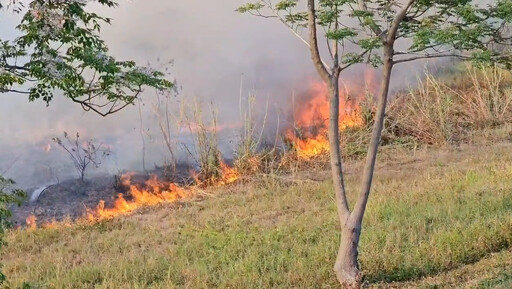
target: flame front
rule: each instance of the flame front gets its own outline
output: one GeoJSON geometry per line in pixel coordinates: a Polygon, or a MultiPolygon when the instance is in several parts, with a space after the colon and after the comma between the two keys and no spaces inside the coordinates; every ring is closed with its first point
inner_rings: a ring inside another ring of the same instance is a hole
{"type": "Polygon", "coordinates": [[[229,166],[225,162],[221,161],[220,165],[221,171],[221,177],[217,184],[220,185],[226,185],[234,182],[238,180],[239,179],[239,175],[238,171],[234,168],[229,166]]]}
{"type": "MultiPolygon", "coordinates": [[[[290,129],[285,133],[286,138],[292,142],[299,158],[304,159],[310,159],[329,152],[329,147],[328,130],[330,110],[329,96],[328,89],[325,83],[321,82],[313,82],[310,86],[309,96],[305,102],[300,104],[294,108],[294,129],[290,129]]],[[[365,83],[359,86],[350,87],[346,83],[342,83],[340,93],[339,119],[338,124],[341,131],[354,127],[360,127],[364,125],[364,121],[358,101],[363,98],[368,89],[374,89],[373,78],[373,74],[370,70],[365,73],[365,83]]]]}
{"type": "Polygon", "coordinates": [[[163,203],[170,203],[182,198],[189,196],[194,190],[180,187],[173,183],[159,181],[155,175],[154,175],[141,186],[132,183],[133,172],[121,176],[122,185],[129,188],[128,196],[130,197],[128,201],[123,194],[119,194],[115,201],[112,208],[107,208],[105,205],[105,201],[101,200],[95,210],[89,210],[87,216],[89,220],[103,219],[131,213],[137,209],[144,206],[152,206],[163,203]]]}
{"type": "MultiPolygon", "coordinates": [[[[93,209],[87,209],[86,216],[82,221],[95,222],[105,219],[109,219],[117,216],[130,214],[142,207],[153,206],[165,203],[172,203],[178,200],[192,197],[199,192],[201,184],[190,186],[181,186],[175,183],[162,181],[158,179],[156,175],[152,175],[147,181],[140,185],[133,182],[135,173],[126,173],[120,178],[122,185],[128,189],[128,194],[123,194],[119,193],[112,206],[108,208],[104,200],[100,200],[97,206],[93,209]]],[[[221,186],[233,183],[239,179],[239,174],[236,169],[231,167],[223,162],[221,162],[221,175],[211,186],[221,186]]],[[[41,225],[42,228],[54,228],[58,226],[71,225],[70,221],[57,222],[53,220],[41,225]]],[[[38,228],[35,215],[31,214],[26,219],[26,224],[27,228],[32,229],[38,228]]]]}
{"type": "MultiPolygon", "coordinates": [[[[196,177],[196,185],[190,186],[181,186],[176,183],[161,181],[154,175],[142,184],[133,183],[134,173],[129,173],[121,176],[121,182],[129,191],[125,194],[118,194],[112,206],[107,206],[105,201],[101,200],[95,208],[87,209],[85,221],[95,222],[101,220],[132,213],[142,207],[174,202],[178,200],[193,197],[206,185],[200,181],[197,173],[191,173],[192,177],[196,177]]],[[[309,96],[306,100],[299,103],[294,109],[294,128],[287,131],[285,135],[288,140],[292,141],[299,158],[310,159],[329,152],[329,141],[327,135],[327,131],[329,120],[329,97],[327,86],[323,83],[312,83],[309,96]]],[[[357,102],[371,84],[368,80],[373,74],[365,73],[365,84],[353,88],[342,85],[343,89],[340,93],[340,108],[339,129],[343,130],[353,127],[359,127],[364,125],[360,107],[357,102]]],[[[240,176],[238,171],[221,161],[220,166],[220,176],[207,182],[207,186],[222,186],[230,184],[238,180],[240,176]]],[[[35,215],[30,215],[26,220],[27,228],[37,228],[35,215]]],[[[61,224],[55,221],[42,225],[42,227],[54,227],[61,224]]]]}
{"type": "MultiPolygon", "coordinates": [[[[128,195],[129,199],[128,201],[123,194],[119,194],[112,207],[108,209],[105,205],[105,201],[101,200],[95,210],[88,210],[87,219],[92,221],[100,219],[112,218],[116,216],[129,214],[141,207],[158,205],[164,203],[171,203],[181,199],[188,198],[196,195],[199,189],[197,185],[195,186],[182,187],[175,183],[162,181],[158,179],[156,175],[152,175],[143,185],[137,185],[132,183],[134,173],[128,173],[121,176],[121,181],[123,185],[129,189],[128,195]]],[[[226,185],[235,182],[239,177],[238,171],[221,161],[221,177],[212,185],[226,185]]]]}

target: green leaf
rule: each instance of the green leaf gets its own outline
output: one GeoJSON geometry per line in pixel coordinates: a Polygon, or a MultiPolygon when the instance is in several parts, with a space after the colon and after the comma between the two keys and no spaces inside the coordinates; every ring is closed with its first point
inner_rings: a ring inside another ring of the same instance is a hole
{"type": "Polygon", "coordinates": [[[354,37],[358,35],[356,31],[353,29],[347,28],[343,28],[341,29],[328,31],[325,36],[329,39],[336,40],[341,40],[354,37]]]}
{"type": "Polygon", "coordinates": [[[260,2],[257,2],[253,3],[249,3],[241,6],[234,11],[241,13],[245,13],[259,10],[265,7],[265,5],[260,2]]]}

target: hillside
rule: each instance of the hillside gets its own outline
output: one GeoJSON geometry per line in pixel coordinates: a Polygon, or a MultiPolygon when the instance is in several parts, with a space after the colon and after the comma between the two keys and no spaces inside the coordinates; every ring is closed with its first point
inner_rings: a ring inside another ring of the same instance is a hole
{"type": "MultiPolygon", "coordinates": [[[[93,224],[70,224],[44,229],[11,231],[8,235],[9,246],[2,252],[2,262],[13,289],[26,282],[37,288],[338,288],[332,269],[338,242],[336,214],[328,171],[301,171],[287,176],[266,175],[221,188],[206,190],[194,199],[138,210],[135,214],[93,224]]],[[[414,150],[393,147],[384,149],[379,159],[374,190],[365,220],[360,249],[360,258],[367,286],[378,288],[510,288],[512,280],[512,143],[504,140],[510,137],[510,127],[495,131],[503,141],[493,144],[475,142],[469,145],[441,149],[424,147],[414,150]]],[[[356,186],[361,160],[347,163],[349,188],[356,186]]]]}

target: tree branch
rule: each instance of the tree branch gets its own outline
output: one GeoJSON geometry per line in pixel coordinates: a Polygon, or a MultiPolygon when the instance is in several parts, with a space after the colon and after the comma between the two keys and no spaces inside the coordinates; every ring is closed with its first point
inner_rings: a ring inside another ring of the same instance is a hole
{"type": "MultiPolygon", "coordinates": [[[[385,31],[381,31],[383,30],[377,25],[371,25],[370,27],[373,32],[379,37],[384,40],[385,38],[385,31]]],[[[365,0],[358,0],[358,6],[360,10],[367,11],[367,12],[369,11],[367,6],[365,0]]],[[[363,22],[361,21],[360,21],[361,23],[363,22]]]]}
{"type": "Polygon", "coordinates": [[[22,91],[14,89],[8,89],[4,90],[0,89],[0,92],[5,93],[3,92],[7,93],[8,92],[22,94],[30,94],[30,92],[28,91],[22,91]]]}
{"type": "MultiPolygon", "coordinates": [[[[301,41],[309,48],[311,49],[311,44],[298,33],[286,20],[281,17],[278,12],[274,9],[273,8],[271,3],[266,4],[270,10],[275,15],[264,15],[258,12],[258,14],[252,14],[260,17],[267,18],[276,18],[290,30],[294,36],[295,36],[301,41]]],[[[325,67],[328,67],[328,65],[320,56],[320,59],[322,63],[325,67]]]]}
{"type": "Polygon", "coordinates": [[[407,4],[400,10],[393,20],[389,29],[389,32],[387,37],[387,41],[394,42],[396,39],[396,34],[398,30],[400,23],[402,22],[411,6],[416,1],[414,0],[408,0],[407,4]]]}
{"type": "Polygon", "coordinates": [[[394,64],[398,64],[402,63],[409,62],[421,59],[429,59],[438,58],[453,57],[461,59],[467,60],[471,59],[471,57],[458,54],[450,53],[448,54],[439,54],[421,55],[415,56],[402,59],[394,60],[393,62],[394,64]]]}
{"type": "Polygon", "coordinates": [[[24,66],[12,65],[10,65],[6,63],[2,66],[5,66],[3,67],[9,70],[18,70],[29,71],[29,69],[24,66]]]}
{"type": "Polygon", "coordinates": [[[308,17],[309,37],[311,57],[315,66],[319,74],[323,80],[327,83],[330,81],[330,75],[320,56],[320,52],[319,52],[317,35],[316,22],[315,0],[308,0],[308,17]]]}

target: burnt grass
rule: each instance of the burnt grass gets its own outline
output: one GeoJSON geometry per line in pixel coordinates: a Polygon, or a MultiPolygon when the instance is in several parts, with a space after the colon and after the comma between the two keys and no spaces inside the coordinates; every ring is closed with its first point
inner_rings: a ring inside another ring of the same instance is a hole
{"type": "MultiPolygon", "coordinates": [[[[44,190],[36,201],[31,202],[27,199],[20,207],[13,207],[13,222],[15,226],[21,226],[25,225],[27,217],[33,214],[37,219],[38,224],[50,222],[53,220],[61,221],[67,218],[76,219],[85,216],[87,208],[93,209],[97,206],[100,200],[104,200],[107,205],[111,205],[119,193],[125,194],[126,190],[120,191],[116,188],[114,176],[104,176],[102,177],[95,177],[84,181],[78,180],[68,180],[48,187],[44,190]]],[[[30,197],[33,190],[27,192],[30,197]]]]}
{"type": "MultiPolygon", "coordinates": [[[[26,219],[31,215],[35,215],[38,225],[45,224],[54,221],[63,221],[67,219],[74,220],[85,217],[88,209],[94,210],[102,199],[105,203],[105,207],[112,207],[120,193],[127,201],[131,200],[128,187],[123,185],[120,180],[120,175],[105,175],[101,176],[90,177],[84,180],[76,179],[67,180],[50,186],[43,190],[36,201],[31,202],[30,197],[37,188],[27,190],[27,198],[21,205],[12,207],[12,217],[11,221],[14,227],[22,227],[26,225],[26,219]]],[[[191,170],[190,166],[186,164],[179,164],[171,174],[167,168],[159,167],[150,172],[136,172],[131,178],[131,183],[140,187],[145,187],[144,183],[154,174],[161,180],[176,183],[180,185],[189,185],[191,178],[190,174],[191,170]]]]}

